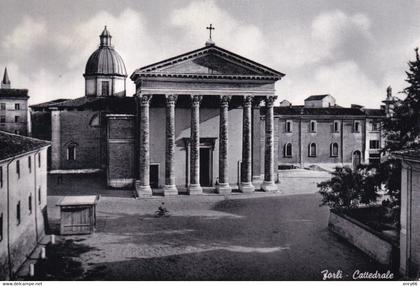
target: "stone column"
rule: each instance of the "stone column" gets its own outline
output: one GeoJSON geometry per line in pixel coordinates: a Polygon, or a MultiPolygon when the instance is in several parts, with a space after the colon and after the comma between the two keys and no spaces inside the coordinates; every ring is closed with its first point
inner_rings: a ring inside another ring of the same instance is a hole
{"type": "Polygon", "coordinates": [[[265,147],[264,170],[264,180],[262,186],[262,190],[267,192],[270,191],[278,191],[277,187],[274,181],[274,116],[273,107],[276,96],[267,96],[265,100],[266,113],[265,118],[265,147]]]}
{"type": "Polygon", "coordinates": [[[149,107],[150,103],[151,95],[139,95],[140,113],[140,128],[139,153],[139,179],[136,183],[136,189],[138,196],[152,196],[152,190],[150,186],[150,155],[149,136],[150,130],[149,107]]]}
{"type": "Polygon", "coordinates": [[[251,121],[251,114],[252,96],[244,96],[243,111],[243,126],[242,130],[243,134],[242,143],[242,152],[241,175],[241,180],[239,188],[240,192],[254,192],[255,188],[252,183],[252,162],[251,155],[252,157],[251,146],[252,139],[251,130],[252,126],[251,121]]]}
{"type": "Polygon", "coordinates": [[[191,95],[191,135],[190,142],[191,140],[190,149],[190,183],[188,187],[188,194],[191,195],[198,194],[202,193],[202,188],[200,184],[200,140],[199,125],[200,123],[199,108],[202,96],[196,95],[191,95]]]}
{"type": "Polygon", "coordinates": [[[216,192],[220,194],[226,194],[230,193],[232,189],[229,184],[228,170],[228,108],[230,97],[228,96],[221,96],[220,101],[220,114],[219,137],[219,183],[216,187],[216,192]]]}
{"type": "Polygon", "coordinates": [[[164,196],[171,195],[177,195],[178,191],[176,187],[174,167],[175,167],[175,157],[174,159],[175,151],[175,104],[177,99],[177,95],[166,95],[166,145],[165,168],[165,185],[163,190],[164,196]]]}

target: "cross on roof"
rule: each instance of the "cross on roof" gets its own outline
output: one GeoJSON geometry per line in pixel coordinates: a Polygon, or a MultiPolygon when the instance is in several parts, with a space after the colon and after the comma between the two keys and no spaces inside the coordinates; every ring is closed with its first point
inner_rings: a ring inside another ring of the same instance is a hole
{"type": "Polygon", "coordinates": [[[211,23],[209,27],[207,27],[205,28],[209,30],[209,39],[212,39],[212,30],[216,30],[215,29],[212,25],[211,23]]]}

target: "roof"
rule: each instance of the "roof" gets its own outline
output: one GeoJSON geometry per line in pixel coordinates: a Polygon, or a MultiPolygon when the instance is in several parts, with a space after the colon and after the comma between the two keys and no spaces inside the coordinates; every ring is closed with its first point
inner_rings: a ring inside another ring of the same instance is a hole
{"type": "Polygon", "coordinates": [[[41,108],[46,108],[50,106],[53,106],[54,104],[69,100],[70,99],[55,99],[57,100],[47,101],[49,102],[44,102],[39,104],[31,105],[30,107],[34,109],[41,108]]]}
{"type": "Polygon", "coordinates": [[[365,108],[363,109],[367,116],[386,116],[386,114],[385,110],[381,109],[369,109],[365,108]]]}
{"type": "MultiPolygon", "coordinates": [[[[382,110],[369,109],[369,111],[367,114],[365,111],[358,108],[331,107],[325,108],[306,108],[300,105],[293,106],[278,106],[274,107],[274,115],[296,115],[294,116],[302,115],[320,115],[343,116],[350,115],[357,116],[385,116],[382,110]]],[[[261,114],[264,115],[265,111],[264,106],[261,110],[261,114]]]]}
{"type": "Polygon", "coordinates": [[[29,137],[27,137],[6,132],[0,131],[0,142],[3,144],[0,144],[0,160],[4,160],[18,155],[37,150],[43,147],[49,146],[50,142],[29,137]]]}
{"type": "Polygon", "coordinates": [[[7,67],[6,67],[4,71],[4,74],[2,82],[4,84],[9,84],[10,86],[10,80],[8,76],[7,67]]]}
{"type": "Polygon", "coordinates": [[[97,200],[97,196],[66,196],[56,205],[60,206],[64,206],[91,205],[95,205],[97,200]]]}
{"type": "Polygon", "coordinates": [[[10,89],[6,88],[8,89],[0,89],[0,98],[20,98],[24,99],[25,98],[29,98],[27,89],[10,89]]]}
{"type": "Polygon", "coordinates": [[[115,96],[101,97],[87,97],[85,96],[80,98],[64,100],[66,99],[61,99],[40,104],[32,106],[30,107],[34,109],[41,108],[75,109],[81,109],[79,108],[89,109],[98,109],[103,110],[107,109],[111,111],[117,112],[123,112],[134,113],[136,106],[134,103],[135,99],[134,97],[119,97],[115,96]]]}
{"type": "Polygon", "coordinates": [[[400,159],[412,161],[420,162],[420,148],[418,147],[414,149],[403,150],[397,151],[392,152],[392,155],[397,158],[400,159]]]}
{"type": "Polygon", "coordinates": [[[325,95],[312,95],[305,99],[305,101],[308,100],[320,100],[331,95],[327,94],[323,94],[325,95]]]}
{"type": "Polygon", "coordinates": [[[127,73],[126,68],[124,62],[122,58],[119,54],[111,45],[111,36],[106,27],[106,25],[100,37],[100,45],[96,51],[92,53],[87,62],[85,69],[85,76],[100,75],[109,75],[122,76],[127,77],[127,73]]]}
{"type": "MultiPolygon", "coordinates": [[[[235,62],[243,66],[259,71],[260,75],[244,75],[248,78],[259,77],[263,78],[278,79],[282,78],[285,74],[258,63],[222,48],[215,45],[209,45],[162,61],[160,61],[140,68],[134,71],[130,77],[134,81],[140,76],[156,76],[156,70],[169,66],[208,54],[218,55],[229,59],[231,62],[235,62]]],[[[233,76],[237,78],[241,76],[236,75],[205,74],[206,78],[217,78],[233,76]]],[[[183,75],[178,73],[178,77],[189,77],[189,78],[200,75],[187,74],[183,75]]],[[[159,76],[166,76],[168,75],[160,72],[159,76]]]]}

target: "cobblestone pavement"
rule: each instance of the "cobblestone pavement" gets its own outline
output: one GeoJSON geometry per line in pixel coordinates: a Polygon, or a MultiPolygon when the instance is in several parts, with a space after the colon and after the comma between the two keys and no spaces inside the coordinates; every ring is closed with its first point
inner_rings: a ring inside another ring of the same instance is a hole
{"type": "MultiPolygon", "coordinates": [[[[376,271],[387,271],[358,250],[328,231],[327,226],[329,210],[325,207],[319,207],[320,196],[316,194],[286,195],[257,193],[249,195],[231,195],[227,197],[206,195],[192,197],[186,196],[137,200],[131,198],[101,197],[97,209],[98,220],[96,233],[85,236],[70,236],[65,239],[72,239],[82,247],[89,246],[92,250],[81,254],[77,259],[81,260],[85,273],[80,279],[93,280],[318,280],[322,279],[321,271],[325,269],[332,271],[343,270],[344,279],[350,279],[355,270],[375,272],[376,271]],[[170,217],[155,218],[153,215],[162,201],[170,212],[170,217]]],[[[51,216],[59,215],[52,206],[59,197],[49,197],[49,211],[51,216]]]]}

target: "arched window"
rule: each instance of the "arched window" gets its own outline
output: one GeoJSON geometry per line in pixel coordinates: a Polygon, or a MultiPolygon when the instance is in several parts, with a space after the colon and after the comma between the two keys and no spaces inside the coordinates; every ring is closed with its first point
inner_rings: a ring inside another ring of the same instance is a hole
{"type": "Polygon", "coordinates": [[[292,144],[290,143],[288,143],[284,145],[284,157],[292,157],[292,144]]]}
{"type": "Polygon", "coordinates": [[[308,156],[311,157],[316,157],[317,148],[315,143],[310,143],[308,146],[308,156]]]}
{"type": "Polygon", "coordinates": [[[72,161],[76,160],[76,144],[72,144],[74,143],[70,144],[67,148],[67,160],[72,161]]]}
{"type": "Polygon", "coordinates": [[[338,144],[339,143],[332,143],[330,146],[330,156],[333,157],[338,157],[338,151],[339,153],[338,147],[339,149],[338,144]]]}
{"type": "Polygon", "coordinates": [[[89,125],[93,127],[99,127],[100,125],[99,114],[95,114],[90,120],[89,125]]]}

